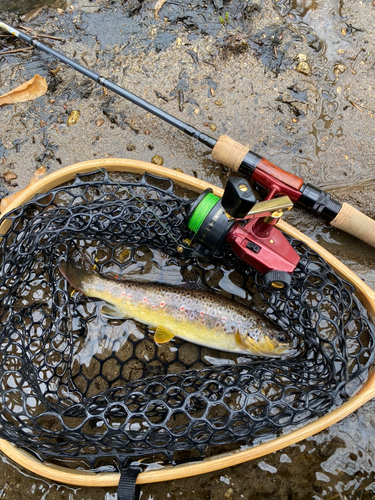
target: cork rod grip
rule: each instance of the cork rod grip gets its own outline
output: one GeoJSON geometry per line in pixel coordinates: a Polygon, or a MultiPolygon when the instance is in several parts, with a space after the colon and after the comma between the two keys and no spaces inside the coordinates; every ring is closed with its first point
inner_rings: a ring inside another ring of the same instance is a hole
{"type": "Polygon", "coordinates": [[[228,167],[234,171],[237,172],[244,158],[250,149],[227,136],[223,134],[218,140],[212,151],[212,158],[217,161],[228,167]]]}
{"type": "Polygon", "coordinates": [[[347,203],[344,202],[340,211],[331,223],[331,225],[344,231],[358,238],[372,246],[375,247],[375,220],[372,219],[359,211],[347,203]]]}

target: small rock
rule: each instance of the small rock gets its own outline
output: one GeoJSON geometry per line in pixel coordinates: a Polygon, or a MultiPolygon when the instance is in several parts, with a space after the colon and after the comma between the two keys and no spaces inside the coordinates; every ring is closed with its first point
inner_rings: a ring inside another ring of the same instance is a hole
{"type": "Polygon", "coordinates": [[[334,72],[337,76],[339,73],[343,73],[347,70],[347,66],[343,64],[336,64],[334,68],[334,72]]]}
{"type": "Polygon", "coordinates": [[[209,127],[212,132],[215,132],[217,128],[217,126],[215,124],[211,123],[210,122],[209,127]]]}
{"type": "Polygon", "coordinates": [[[211,86],[210,88],[210,92],[213,98],[214,96],[215,98],[215,92],[213,88],[211,86]]]}
{"type": "Polygon", "coordinates": [[[225,496],[228,500],[229,499],[233,498],[233,494],[234,492],[233,488],[229,488],[225,494],[225,496]]]}
{"type": "Polygon", "coordinates": [[[197,107],[194,111],[194,114],[197,115],[200,113],[200,109],[198,108],[197,107]]]}
{"type": "Polygon", "coordinates": [[[78,110],[73,110],[70,115],[67,121],[67,125],[70,126],[77,124],[78,121],[80,116],[80,111],[78,110]]]}
{"type": "Polygon", "coordinates": [[[130,144],[128,145],[127,146],[127,151],[134,151],[136,150],[136,146],[134,144],[130,144]]]}
{"type": "Polygon", "coordinates": [[[101,127],[103,125],[104,121],[103,119],[97,119],[95,122],[95,123],[97,127],[101,127]]]}
{"type": "Polygon", "coordinates": [[[9,172],[5,172],[7,173],[3,174],[3,177],[7,182],[17,179],[18,177],[15,173],[9,172]]]}
{"type": "Polygon", "coordinates": [[[181,168],[177,167],[173,168],[173,170],[178,172],[183,173],[183,170],[181,168]]]}
{"type": "Polygon", "coordinates": [[[223,104],[223,100],[221,99],[215,101],[215,105],[220,106],[224,105],[223,104]]]}
{"type": "Polygon", "coordinates": [[[301,62],[306,62],[307,60],[307,56],[304,54],[301,53],[297,55],[297,59],[301,62]]]}
{"type": "Polygon", "coordinates": [[[162,158],[160,155],[156,155],[151,159],[151,163],[162,166],[164,162],[163,156],[162,158]]]}
{"type": "Polygon", "coordinates": [[[300,61],[295,69],[298,72],[307,76],[311,76],[312,72],[312,71],[308,63],[304,61],[300,61]]]}
{"type": "Polygon", "coordinates": [[[57,12],[61,15],[64,14],[64,10],[60,8],[57,8],[57,12]]]}

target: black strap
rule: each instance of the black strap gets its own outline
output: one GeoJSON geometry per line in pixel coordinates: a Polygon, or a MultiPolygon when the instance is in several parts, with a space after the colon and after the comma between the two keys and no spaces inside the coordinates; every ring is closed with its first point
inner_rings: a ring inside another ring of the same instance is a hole
{"type": "Polygon", "coordinates": [[[136,484],[136,480],[139,474],[142,470],[141,466],[137,464],[125,466],[122,470],[117,492],[118,500],[139,500],[140,492],[140,487],[136,484]]]}

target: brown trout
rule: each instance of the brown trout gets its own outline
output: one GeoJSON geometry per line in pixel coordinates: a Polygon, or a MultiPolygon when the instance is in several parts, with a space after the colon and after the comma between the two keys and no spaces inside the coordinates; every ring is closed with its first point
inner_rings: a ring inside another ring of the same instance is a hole
{"type": "Polygon", "coordinates": [[[175,336],[199,345],[223,351],[257,356],[280,357],[289,353],[293,346],[286,342],[284,335],[261,324],[252,311],[242,305],[202,290],[183,289],[150,283],[137,283],[129,281],[120,282],[104,278],[95,271],[62,262],[59,266],[61,272],[74,289],[89,297],[100,299],[108,303],[101,311],[104,316],[111,318],[131,318],[156,329],[154,339],[157,344],[167,342],[175,336]]]}

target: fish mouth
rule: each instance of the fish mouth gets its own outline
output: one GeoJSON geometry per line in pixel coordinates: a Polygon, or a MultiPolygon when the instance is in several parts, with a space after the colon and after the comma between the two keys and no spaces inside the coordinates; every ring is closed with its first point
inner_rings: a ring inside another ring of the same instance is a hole
{"type": "Polygon", "coordinates": [[[238,330],[235,335],[236,343],[248,354],[253,354],[263,356],[272,357],[276,358],[285,356],[291,354],[294,350],[292,344],[286,343],[282,343],[268,336],[263,336],[257,340],[248,337],[247,336],[245,340],[240,334],[238,330]]]}

